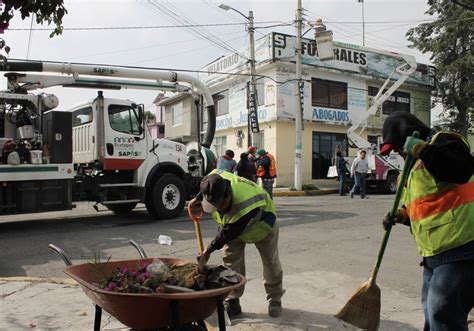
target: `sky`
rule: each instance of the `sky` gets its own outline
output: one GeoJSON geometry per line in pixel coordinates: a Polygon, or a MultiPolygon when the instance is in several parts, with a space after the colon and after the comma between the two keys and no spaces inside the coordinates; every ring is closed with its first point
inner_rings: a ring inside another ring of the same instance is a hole
{"type": "MultiPolygon", "coordinates": [[[[218,6],[222,2],[248,15],[249,10],[253,11],[256,26],[263,27],[276,24],[288,24],[294,20],[297,0],[104,0],[100,1],[86,0],[65,0],[65,6],[68,12],[63,21],[65,29],[62,35],[49,38],[50,31],[34,30],[48,27],[32,23],[30,18],[22,20],[18,14],[11,22],[3,37],[11,49],[10,58],[52,61],[77,62],[117,65],[128,65],[177,69],[199,69],[219,57],[230,53],[229,49],[240,49],[246,45],[245,18],[234,12],[221,10],[218,6]],[[227,26],[197,27],[193,30],[186,28],[148,28],[152,26],[181,25],[186,24],[232,24],[227,26]],[[131,29],[103,29],[112,27],[143,27],[131,29]],[[67,28],[100,28],[92,30],[67,30],[67,28]],[[30,25],[33,29],[30,35],[30,25]]],[[[365,30],[365,46],[413,55],[419,63],[430,63],[429,55],[407,47],[409,43],[405,36],[407,31],[429,17],[423,13],[429,8],[425,0],[364,0],[365,30]]],[[[334,34],[334,40],[362,45],[362,4],[355,0],[302,0],[306,19],[313,23],[318,16],[334,34]]],[[[94,90],[80,89],[50,88],[47,92],[56,94],[60,101],[59,110],[97,96],[94,90]]],[[[158,92],[151,91],[123,90],[105,92],[106,97],[123,98],[150,105],[158,92]]],[[[272,31],[295,34],[295,27],[291,25],[257,29],[256,38],[272,31]]],[[[5,87],[4,78],[1,87],[5,87]]]]}

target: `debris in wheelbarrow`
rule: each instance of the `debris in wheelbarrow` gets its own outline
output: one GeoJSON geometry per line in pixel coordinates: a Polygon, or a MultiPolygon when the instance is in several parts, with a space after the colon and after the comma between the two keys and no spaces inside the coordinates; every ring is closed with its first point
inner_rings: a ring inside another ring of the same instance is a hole
{"type": "Polygon", "coordinates": [[[234,285],[240,283],[240,278],[236,272],[224,266],[207,266],[203,268],[194,263],[183,261],[166,264],[161,259],[156,259],[150,264],[146,264],[138,265],[133,268],[119,266],[112,270],[112,272],[107,274],[103,270],[97,269],[96,272],[104,276],[96,286],[107,291],[122,293],[159,293],[176,292],[181,288],[183,292],[189,289],[199,291],[209,289],[215,289],[234,285]]]}
{"type": "MultiPolygon", "coordinates": [[[[118,268],[127,268],[131,270],[135,268],[143,268],[153,263],[155,259],[147,258],[146,259],[122,261],[111,261],[100,263],[89,263],[68,266],[64,272],[79,283],[84,292],[96,305],[96,314],[94,330],[100,330],[100,323],[102,308],[125,325],[134,329],[152,329],[183,326],[189,323],[199,323],[210,316],[217,309],[218,314],[219,330],[225,330],[225,323],[223,301],[226,296],[232,291],[242,287],[246,281],[245,277],[238,274],[239,283],[215,289],[208,289],[183,293],[125,293],[113,292],[102,289],[97,286],[106,275],[110,275],[118,268]],[[97,273],[98,269],[102,271],[97,273]]],[[[159,258],[167,265],[185,265],[190,263],[189,261],[167,258],[159,258]]],[[[211,266],[208,270],[221,273],[218,269],[211,266]]],[[[228,275],[225,271],[224,276],[228,280],[228,275]]],[[[211,278],[205,275],[206,279],[211,278]]]]}

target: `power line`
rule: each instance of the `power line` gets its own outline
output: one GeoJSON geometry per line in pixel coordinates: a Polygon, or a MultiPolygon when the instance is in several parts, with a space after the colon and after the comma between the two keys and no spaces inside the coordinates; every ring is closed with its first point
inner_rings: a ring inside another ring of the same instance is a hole
{"type": "MultiPolygon", "coordinates": [[[[195,25],[188,20],[181,16],[177,14],[171,9],[169,8],[163,2],[159,7],[154,0],[149,0],[145,3],[155,11],[161,15],[165,15],[166,18],[178,23],[182,25],[195,25]]],[[[186,27],[189,31],[205,39],[211,43],[223,49],[228,52],[234,53],[236,50],[229,46],[224,44],[204,33],[194,27],[186,27]]]]}
{"type": "MultiPolygon", "coordinates": [[[[205,27],[235,26],[247,25],[244,23],[210,23],[208,24],[193,24],[171,25],[165,25],[143,26],[128,26],[106,27],[64,27],[62,31],[79,31],[102,30],[129,30],[152,29],[167,29],[182,28],[205,27]]],[[[32,28],[34,29],[26,28],[8,28],[8,31],[50,31],[55,30],[52,28],[32,28]]],[[[262,21],[260,22],[255,22],[255,24],[278,24],[286,25],[286,23],[279,21],[262,21]]]]}
{"type": "MultiPolygon", "coordinates": [[[[76,56],[65,58],[64,59],[64,60],[81,58],[98,56],[103,55],[117,54],[122,53],[134,51],[147,49],[159,47],[185,43],[196,41],[204,39],[205,38],[195,38],[191,39],[183,40],[173,42],[163,43],[157,44],[141,47],[125,49],[106,52],[96,53],[84,55],[76,56]]],[[[220,35],[221,36],[234,35],[237,33],[233,32],[232,33],[228,33],[220,35]]]]}
{"type": "MultiPolygon", "coordinates": [[[[175,53],[149,59],[146,60],[142,60],[134,62],[126,63],[129,64],[136,64],[145,62],[149,62],[155,60],[169,57],[177,55],[185,54],[212,47],[212,45],[205,45],[207,46],[186,50],[188,51],[182,51],[175,53]]],[[[241,36],[238,36],[238,37],[227,40],[226,41],[226,42],[235,40],[241,38],[241,36]]]]}

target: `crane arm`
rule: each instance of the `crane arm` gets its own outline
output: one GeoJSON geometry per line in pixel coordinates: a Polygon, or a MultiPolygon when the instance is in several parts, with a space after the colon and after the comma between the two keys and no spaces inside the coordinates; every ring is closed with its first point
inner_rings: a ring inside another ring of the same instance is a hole
{"type": "Polygon", "coordinates": [[[371,105],[364,115],[354,120],[350,128],[348,129],[347,134],[348,138],[352,144],[359,148],[365,149],[371,147],[371,144],[361,136],[367,125],[367,121],[369,117],[376,114],[378,108],[402,85],[417,68],[417,64],[415,59],[413,56],[405,55],[398,55],[406,62],[397,67],[384,83],[373,100],[371,105]],[[393,73],[397,73],[401,76],[394,82],[392,82],[392,77],[393,73]],[[360,132],[355,132],[360,128],[360,132]]]}

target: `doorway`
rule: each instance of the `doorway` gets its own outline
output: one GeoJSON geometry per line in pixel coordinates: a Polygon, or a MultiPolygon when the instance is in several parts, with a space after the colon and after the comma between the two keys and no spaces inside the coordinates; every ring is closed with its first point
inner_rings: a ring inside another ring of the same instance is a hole
{"type": "Polygon", "coordinates": [[[343,156],[347,156],[347,148],[348,150],[347,138],[345,134],[321,132],[313,132],[312,137],[312,179],[322,179],[327,178],[327,174],[330,166],[333,165],[333,161],[336,155],[336,146],[340,145],[343,156]]]}

